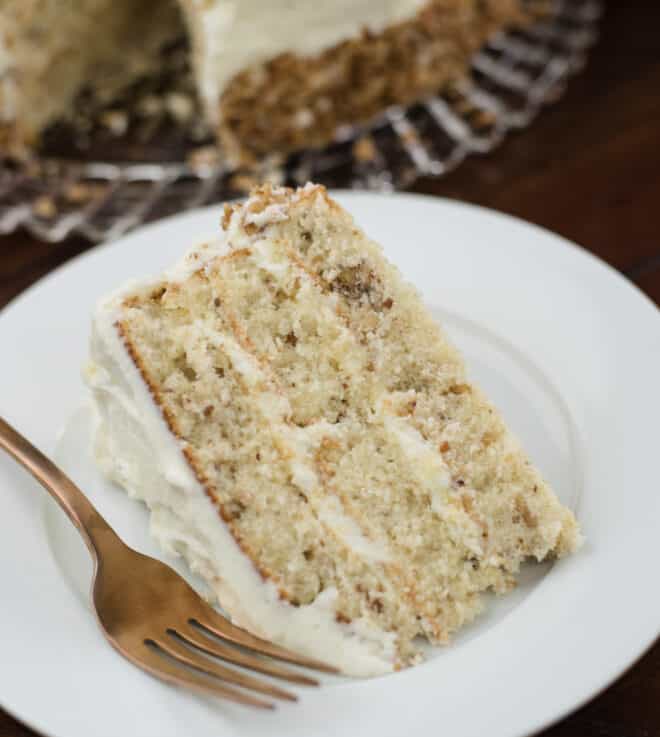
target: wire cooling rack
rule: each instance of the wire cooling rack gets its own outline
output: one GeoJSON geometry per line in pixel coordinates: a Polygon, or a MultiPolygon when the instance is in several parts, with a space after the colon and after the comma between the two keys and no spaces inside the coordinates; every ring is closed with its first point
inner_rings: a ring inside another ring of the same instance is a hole
{"type": "Polygon", "coordinates": [[[335,187],[390,191],[408,186],[421,176],[439,177],[453,169],[470,154],[491,152],[510,131],[527,127],[543,106],[553,102],[561,95],[569,78],[584,66],[589,48],[596,40],[602,4],[599,0],[555,0],[546,19],[524,30],[498,35],[473,58],[471,79],[445,93],[408,108],[392,108],[370,126],[340,131],[336,142],[324,150],[299,153],[283,161],[266,161],[256,171],[231,170],[221,159],[203,130],[196,130],[192,121],[198,120],[184,48],[170,50],[160,79],[133,88],[120,108],[107,106],[86,119],[83,108],[76,129],[61,126],[48,135],[38,159],[20,166],[7,162],[0,167],[0,235],[22,227],[41,240],[55,243],[75,234],[96,242],[114,239],[141,224],[179,211],[240,196],[255,182],[264,179],[295,185],[311,180],[335,187]],[[158,93],[175,88],[164,97],[158,93]]]}

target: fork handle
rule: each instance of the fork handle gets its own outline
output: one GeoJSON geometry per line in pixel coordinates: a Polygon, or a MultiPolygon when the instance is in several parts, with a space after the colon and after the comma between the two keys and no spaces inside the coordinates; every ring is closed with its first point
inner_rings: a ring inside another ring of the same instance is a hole
{"type": "Polygon", "coordinates": [[[94,560],[98,562],[101,550],[109,544],[121,542],[117,535],[79,488],[47,457],[0,416],[0,446],[33,475],[58,503],[81,534],[94,560]]]}

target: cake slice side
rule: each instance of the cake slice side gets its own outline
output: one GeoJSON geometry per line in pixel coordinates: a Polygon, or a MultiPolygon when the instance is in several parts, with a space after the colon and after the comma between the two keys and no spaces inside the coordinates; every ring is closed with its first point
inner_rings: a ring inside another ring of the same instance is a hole
{"type": "Polygon", "coordinates": [[[409,446],[420,441],[401,424],[401,420],[392,413],[367,349],[353,334],[337,310],[338,305],[291,255],[287,242],[243,232],[229,238],[235,258],[221,259],[210,265],[216,297],[241,330],[243,347],[268,369],[269,378],[291,405],[288,431],[304,441],[324,498],[338,498],[345,513],[349,515],[367,538],[377,540],[392,550],[401,570],[411,572],[404,584],[427,637],[440,643],[478,612],[479,602],[475,593],[489,584],[476,583],[471,561],[482,530],[461,509],[440,516],[434,512],[430,499],[439,508],[448,489],[448,474],[440,458],[432,458],[428,471],[431,481],[420,479],[416,462],[408,457],[409,446]],[[379,499],[381,489],[387,489],[387,503],[379,499]],[[340,469],[334,465],[336,458],[343,459],[340,469]]]}
{"type": "Polygon", "coordinates": [[[336,664],[348,673],[364,675],[412,664],[417,658],[416,636],[442,643],[480,611],[482,591],[508,591],[523,560],[563,555],[577,548],[580,538],[577,523],[531,465],[493,407],[467,377],[463,362],[413,290],[322,187],[310,185],[298,191],[265,187],[254,192],[245,204],[225,207],[222,243],[192,250],[181,268],[150,282],[130,287],[101,305],[97,313],[89,379],[100,411],[99,454],[108,474],[151,507],[153,531],[169,549],[179,552],[207,581],[237,622],[268,638],[336,664]],[[144,471],[150,456],[158,459],[154,473],[144,471]]]}
{"type": "Polygon", "coordinates": [[[455,501],[483,530],[487,554],[478,565],[514,574],[527,556],[542,560],[551,555],[561,556],[578,548],[581,538],[575,518],[561,503],[525,455],[517,439],[507,429],[497,411],[473,382],[468,381],[462,360],[424,306],[416,292],[384,258],[381,249],[361,232],[351,217],[326,195],[324,188],[310,185],[302,191],[275,194],[267,188],[255,193],[243,212],[230,213],[224,221],[231,238],[232,230],[250,228],[250,210],[275,213],[274,206],[287,215],[259,221],[263,236],[285,240],[292,254],[337,303],[337,309],[359,342],[366,346],[393,413],[422,441],[421,454],[428,460],[438,456],[448,468],[457,494],[455,501]]]}

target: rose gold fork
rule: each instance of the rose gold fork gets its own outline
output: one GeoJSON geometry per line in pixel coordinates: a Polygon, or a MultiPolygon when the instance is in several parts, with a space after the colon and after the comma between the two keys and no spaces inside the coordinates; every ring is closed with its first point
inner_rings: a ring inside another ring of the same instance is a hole
{"type": "Polygon", "coordinates": [[[122,541],[76,485],[42,453],[0,417],[0,446],[28,470],[56,500],[82,535],[94,561],[92,601],[102,631],[111,645],[138,667],[169,683],[216,695],[238,703],[264,708],[273,708],[272,702],[253,696],[250,691],[281,699],[297,700],[295,695],[264,681],[211,660],[207,655],[253,670],[299,684],[318,685],[316,680],[260,657],[254,653],[325,672],[336,673],[336,669],[315,660],[303,657],[256,637],[232,624],[211,607],[171,568],[159,561],[134,551],[122,541]],[[242,691],[226,684],[233,684],[247,690],[242,691]]]}

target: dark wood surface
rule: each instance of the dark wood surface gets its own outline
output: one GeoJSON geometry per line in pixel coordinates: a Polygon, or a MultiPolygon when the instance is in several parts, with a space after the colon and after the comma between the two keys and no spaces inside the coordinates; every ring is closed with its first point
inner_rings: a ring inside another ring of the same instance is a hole
{"type": "MultiPolygon", "coordinates": [[[[610,1],[603,24],[602,36],[585,71],[571,83],[567,94],[558,104],[544,112],[528,131],[512,136],[493,156],[471,159],[445,179],[419,182],[414,190],[469,201],[510,213],[548,228],[584,246],[630,277],[658,305],[660,299],[660,4],[652,0],[610,1]]],[[[596,699],[544,733],[545,737],[660,737],[660,644],[656,644],[629,672],[596,699]]],[[[45,245],[22,233],[0,239],[0,307],[54,267],[90,246],[77,238],[60,245],[45,245]]],[[[33,734],[0,710],[0,737],[27,737],[33,734]]]]}

